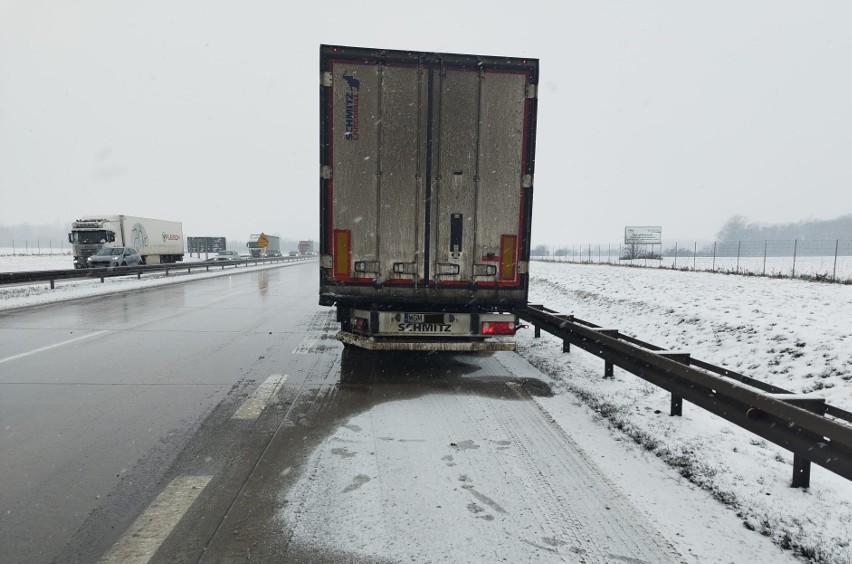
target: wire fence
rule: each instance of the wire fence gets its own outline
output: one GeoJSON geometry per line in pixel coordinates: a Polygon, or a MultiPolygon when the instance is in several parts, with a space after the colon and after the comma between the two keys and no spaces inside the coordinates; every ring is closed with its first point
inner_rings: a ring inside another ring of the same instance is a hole
{"type": "Polygon", "coordinates": [[[67,240],[58,239],[34,240],[16,240],[0,241],[0,256],[17,256],[40,255],[69,255],[71,252],[71,247],[67,240]]]}
{"type": "Polygon", "coordinates": [[[678,242],[653,245],[597,244],[548,247],[537,246],[533,251],[533,259],[562,262],[612,264],[676,269],[687,271],[706,271],[774,277],[794,277],[833,282],[852,283],[852,240],[838,240],[827,240],[731,241],[706,243],[690,242],[678,242]]]}

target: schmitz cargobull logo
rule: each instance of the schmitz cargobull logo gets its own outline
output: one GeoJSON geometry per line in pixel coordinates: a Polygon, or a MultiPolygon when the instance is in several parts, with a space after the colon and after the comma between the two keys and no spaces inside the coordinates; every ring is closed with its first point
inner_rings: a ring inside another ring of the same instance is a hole
{"type": "Polygon", "coordinates": [[[344,139],[356,141],[359,139],[359,109],[360,103],[359,99],[360,91],[360,81],[352,75],[344,73],[342,77],[348,85],[348,91],[345,92],[345,128],[344,139]]]}

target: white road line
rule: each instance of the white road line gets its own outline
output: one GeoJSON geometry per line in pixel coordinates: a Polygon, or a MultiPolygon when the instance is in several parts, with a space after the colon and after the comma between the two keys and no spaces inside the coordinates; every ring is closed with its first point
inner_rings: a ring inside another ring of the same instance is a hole
{"type": "Polygon", "coordinates": [[[23,353],[0,359],[0,364],[1,364],[38,353],[86,339],[98,336],[109,332],[109,330],[102,330],[65,341],[36,349],[23,353]]]}
{"type": "Polygon", "coordinates": [[[233,295],[230,294],[222,296],[213,299],[207,304],[209,305],[222,300],[232,297],[232,296],[233,295]]]}
{"type": "Polygon", "coordinates": [[[213,476],[183,476],[175,479],[165,488],[119,539],[100,561],[104,564],[122,563],[127,564],[144,564],[149,561],[189,508],[210,481],[213,476]]]}
{"type": "Polygon", "coordinates": [[[252,420],[257,418],[274,397],[278,390],[286,381],[288,377],[287,375],[273,374],[262,384],[258,388],[243,404],[235,413],[232,417],[232,419],[252,420]]]}

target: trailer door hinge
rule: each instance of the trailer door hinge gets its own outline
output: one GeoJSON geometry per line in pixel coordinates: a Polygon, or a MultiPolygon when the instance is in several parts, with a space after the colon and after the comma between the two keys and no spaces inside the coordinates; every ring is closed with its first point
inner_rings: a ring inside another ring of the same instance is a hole
{"type": "Polygon", "coordinates": [[[320,267],[325,269],[329,269],[333,268],[333,257],[330,255],[322,255],[320,258],[320,267]]]}
{"type": "Polygon", "coordinates": [[[527,84],[525,94],[526,98],[531,99],[535,99],[537,96],[537,85],[533,84],[527,84]]]}
{"type": "Polygon", "coordinates": [[[531,174],[525,174],[523,177],[522,181],[522,185],[524,188],[528,188],[532,187],[533,181],[533,175],[531,174]]]}
{"type": "Polygon", "coordinates": [[[518,274],[528,274],[529,272],[529,262],[527,261],[518,261],[517,264],[517,270],[518,274]]]}
{"type": "Polygon", "coordinates": [[[321,74],[321,85],[325,87],[332,87],[333,83],[333,76],[331,72],[327,71],[321,74]]]}
{"type": "Polygon", "coordinates": [[[329,180],[333,178],[333,170],[331,166],[327,165],[322,165],[321,170],[321,178],[324,180],[329,180]]]}

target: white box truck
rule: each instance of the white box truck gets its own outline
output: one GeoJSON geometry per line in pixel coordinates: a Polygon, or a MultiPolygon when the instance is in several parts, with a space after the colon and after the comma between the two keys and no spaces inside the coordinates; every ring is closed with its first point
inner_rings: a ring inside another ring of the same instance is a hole
{"type": "Polygon", "coordinates": [[[448,54],[321,45],[320,56],[320,305],[336,306],[341,329],[337,337],[347,345],[384,350],[511,350],[518,321],[513,311],[527,302],[537,104],[538,60],[529,58],[448,54]]]}
{"type": "Polygon", "coordinates": [[[181,222],[170,221],[124,215],[89,215],[72,222],[68,238],[72,246],[75,268],[87,268],[87,259],[104,247],[132,247],[140,254],[145,264],[173,263],[184,260],[184,240],[181,222]]]}
{"type": "Polygon", "coordinates": [[[256,258],[263,257],[281,257],[280,241],[280,237],[266,234],[262,232],[258,234],[251,234],[249,237],[250,239],[246,246],[251,256],[256,258]]]}

